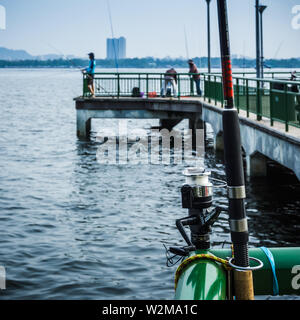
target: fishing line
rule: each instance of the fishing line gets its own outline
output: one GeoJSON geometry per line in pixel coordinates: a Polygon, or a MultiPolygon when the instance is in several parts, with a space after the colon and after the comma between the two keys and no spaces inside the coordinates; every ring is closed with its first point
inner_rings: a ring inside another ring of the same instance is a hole
{"type": "Polygon", "coordinates": [[[201,40],[199,43],[199,63],[200,73],[202,68],[201,53],[201,40]]]}
{"type": "Polygon", "coordinates": [[[243,70],[245,73],[245,39],[243,42],[243,70]]]}
{"type": "Polygon", "coordinates": [[[277,59],[278,54],[284,42],[284,40],[282,40],[279,45],[277,49],[273,58],[273,59],[277,59]]]}
{"type": "Polygon", "coordinates": [[[185,42],[185,46],[187,58],[187,60],[189,60],[189,56],[188,43],[187,39],[186,30],[185,26],[184,25],[184,30],[185,42]]]}
{"type": "Polygon", "coordinates": [[[75,65],[73,61],[70,59],[62,52],[52,45],[48,43],[48,46],[55,50],[56,51],[61,55],[62,55],[63,59],[67,60],[69,62],[73,65],[73,67],[79,70],[83,70],[82,69],[75,65]]]}
{"type": "Polygon", "coordinates": [[[109,0],[107,0],[108,11],[110,24],[111,29],[112,39],[113,46],[115,59],[116,70],[118,73],[118,64],[116,50],[114,35],[112,19],[110,5],[109,0]]]}
{"type": "MultiPolygon", "coordinates": [[[[71,63],[77,70],[71,70],[74,71],[78,71],[78,70],[82,71],[82,68],[76,66],[73,61],[68,58],[65,54],[52,45],[48,43],[48,46],[52,47],[51,48],[55,50],[59,53],[64,57],[65,57],[65,59],[71,63]]],[[[99,90],[99,88],[103,90],[103,91],[109,95],[111,94],[105,89],[105,88],[98,84],[97,85],[97,90],[99,90]]]]}

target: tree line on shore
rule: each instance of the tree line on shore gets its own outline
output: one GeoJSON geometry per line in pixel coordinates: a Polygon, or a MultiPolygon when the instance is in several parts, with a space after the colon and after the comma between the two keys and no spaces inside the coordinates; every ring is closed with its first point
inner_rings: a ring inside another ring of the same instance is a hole
{"type": "MultiPolygon", "coordinates": [[[[170,67],[179,68],[187,68],[187,60],[180,58],[175,59],[169,58],[160,59],[151,57],[147,57],[145,58],[132,58],[116,60],[98,59],[96,61],[98,68],[148,68],[166,68],[170,67]]],[[[0,60],[0,68],[44,68],[80,68],[88,65],[88,60],[75,58],[77,59],[67,59],[41,60],[16,60],[12,61],[8,60],[0,60]]],[[[265,59],[265,68],[300,68],[300,58],[292,58],[288,59],[265,59]]],[[[235,68],[255,68],[256,60],[247,58],[234,58],[231,65],[235,68]]],[[[207,68],[207,57],[195,57],[193,60],[199,68],[207,68]]],[[[211,68],[221,68],[220,59],[213,57],[211,60],[211,68]]]]}

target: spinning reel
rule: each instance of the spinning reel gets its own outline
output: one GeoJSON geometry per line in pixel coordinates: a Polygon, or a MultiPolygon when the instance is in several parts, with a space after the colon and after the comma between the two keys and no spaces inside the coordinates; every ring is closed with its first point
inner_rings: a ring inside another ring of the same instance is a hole
{"type": "MultiPolygon", "coordinates": [[[[181,188],[182,208],[188,209],[189,215],[186,217],[176,220],[176,226],[188,246],[183,247],[170,247],[169,250],[173,254],[181,256],[187,256],[190,251],[210,249],[210,237],[211,227],[218,218],[220,213],[223,210],[219,207],[212,207],[213,199],[213,186],[208,177],[212,174],[204,168],[194,168],[190,167],[183,171],[183,174],[186,178],[185,184],[181,188]],[[184,226],[190,226],[191,238],[187,235],[184,226]]],[[[222,183],[215,186],[217,187],[227,187],[226,183],[217,179],[212,178],[211,179],[222,183]]]]}

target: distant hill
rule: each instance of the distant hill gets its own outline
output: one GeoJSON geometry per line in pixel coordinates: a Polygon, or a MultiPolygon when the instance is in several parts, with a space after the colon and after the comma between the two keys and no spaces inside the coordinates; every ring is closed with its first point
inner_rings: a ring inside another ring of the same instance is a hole
{"type": "MultiPolygon", "coordinates": [[[[11,61],[35,60],[40,60],[44,61],[49,60],[56,60],[64,58],[63,55],[55,54],[50,54],[34,56],[30,54],[24,50],[17,50],[9,49],[4,47],[0,47],[0,60],[11,61]]],[[[75,57],[73,56],[67,56],[67,59],[72,59],[75,57]]]]}
{"type": "Polygon", "coordinates": [[[35,58],[24,50],[15,50],[9,49],[2,47],[0,47],[0,60],[14,61],[17,60],[30,60],[35,58]]]}

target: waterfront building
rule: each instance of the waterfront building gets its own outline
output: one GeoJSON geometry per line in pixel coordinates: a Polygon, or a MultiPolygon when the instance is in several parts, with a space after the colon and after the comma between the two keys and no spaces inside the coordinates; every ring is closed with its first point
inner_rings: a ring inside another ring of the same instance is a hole
{"type": "Polygon", "coordinates": [[[126,57],[126,39],[123,37],[119,37],[121,38],[107,38],[107,41],[106,46],[107,52],[106,59],[110,60],[113,59],[125,59],[126,57]]]}

